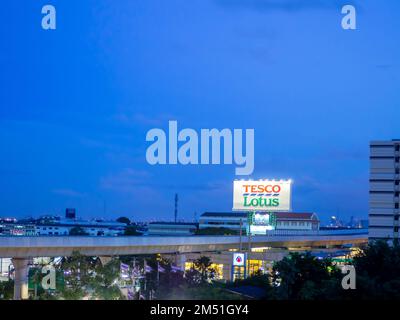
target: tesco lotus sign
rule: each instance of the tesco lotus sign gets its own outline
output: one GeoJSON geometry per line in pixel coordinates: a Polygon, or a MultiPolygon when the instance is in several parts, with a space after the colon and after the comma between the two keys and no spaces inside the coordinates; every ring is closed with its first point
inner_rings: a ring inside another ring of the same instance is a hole
{"type": "Polygon", "coordinates": [[[233,188],[233,210],[244,211],[291,211],[291,180],[262,180],[258,181],[250,180],[235,180],[233,188]]]}

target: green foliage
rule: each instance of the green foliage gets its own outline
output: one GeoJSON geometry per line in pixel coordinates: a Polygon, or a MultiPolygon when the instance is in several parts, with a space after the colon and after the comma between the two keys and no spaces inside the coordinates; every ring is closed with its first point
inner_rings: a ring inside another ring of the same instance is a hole
{"type": "Polygon", "coordinates": [[[275,299],[294,300],[304,300],[327,299],[332,299],[332,288],[341,288],[341,274],[339,269],[334,265],[330,259],[319,259],[308,253],[292,253],[288,256],[274,264],[272,276],[271,280],[274,287],[272,294],[275,299]]]}
{"type": "Polygon", "coordinates": [[[6,281],[0,281],[0,300],[9,300],[13,299],[14,287],[14,282],[13,280],[10,280],[6,281]]]}
{"type": "Polygon", "coordinates": [[[91,277],[93,277],[94,272],[96,264],[99,263],[97,260],[92,257],[86,257],[75,251],[73,252],[71,257],[67,257],[63,259],[62,263],[57,267],[61,270],[65,271],[64,275],[65,279],[65,285],[63,289],[59,293],[61,298],[68,300],[79,300],[88,295],[88,288],[91,283],[91,277]]]}
{"type": "Polygon", "coordinates": [[[130,223],[131,223],[129,218],[125,217],[120,217],[115,221],[122,223],[126,223],[124,224],[130,225],[130,223]]]}
{"type": "Polygon", "coordinates": [[[350,297],[358,299],[400,299],[400,246],[397,244],[390,246],[384,241],[371,242],[358,256],[353,259],[353,263],[356,271],[356,280],[357,290],[348,290],[350,297]]]}
{"type": "MultiPolygon", "coordinates": [[[[65,286],[61,290],[57,288],[56,293],[45,291],[39,286],[35,295],[36,299],[80,299],[84,298],[105,299],[123,299],[118,284],[121,262],[132,264],[134,260],[137,266],[144,267],[145,262],[154,270],[145,274],[146,285],[142,289],[142,293],[148,298],[151,291],[156,299],[241,299],[242,297],[229,291],[230,288],[245,286],[250,286],[265,289],[265,299],[294,300],[367,299],[400,299],[400,245],[389,246],[386,242],[375,242],[368,245],[352,260],[356,271],[356,290],[343,290],[341,283],[344,276],[331,259],[319,259],[308,253],[292,253],[280,261],[275,263],[270,275],[259,273],[243,280],[239,280],[233,283],[223,284],[213,281],[215,273],[210,258],[203,256],[193,262],[193,268],[185,273],[181,272],[172,272],[171,262],[159,255],[136,256],[126,256],[112,259],[108,264],[101,265],[97,258],[81,256],[78,252],[74,252],[71,257],[64,258],[58,267],[58,272],[65,271],[65,286]],[[164,268],[166,272],[157,272],[158,265],[164,268]]],[[[13,293],[13,281],[0,282],[0,299],[12,299],[13,293]]],[[[40,282],[42,275],[38,274],[33,280],[35,283],[40,282]]]]}
{"type": "Polygon", "coordinates": [[[210,228],[198,229],[195,234],[198,235],[238,235],[239,233],[240,232],[227,228],[221,227],[217,228],[213,228],[209,227],[210,228]]]}
{"type": "Polygon", "coordinates": [[[95,270],[94,277],[90,281],[91,286],[94,291],[93,296],[94,298],[102,300],[113,300],[124,299],[118,286],[118,282],[120,271],[120,263],[119,259],[115,258],[110,261],[104,265],[100,263],[96,265],[95,270]]]}
{"type": "Polygon", "coordinates": [[[81,227],[77,226],[72,228],[71,228],[69,232],[69,235],[72,236],[85,236],[89,234],[81,227]]]}
{"type": "Polygon", "coordinates": [[[195,269],[196,270],[200,272],[201,280],[201,282],[208,282],[214,279],[215,275],[215,270],[211,267],[212,263],[211,259],[209,257],[205,256],[201,256],[200,258],[194,261],[194,265],[195,269]]]}
{"type": "Polygon", "coordinates": [[[201,285],[204,282],[202,276],[200,272],[192,268],[185,273],[185,278],[186,282],[189,286],[194,287],[201,285]]]}
{"type": "Polygon", "coordinates": [[[124,235],[127,236],[139,236],[143,234],[139,232],[138,233],[136,226],[130,225],[128,227],[127,225],[124,231],[124,235]]]}

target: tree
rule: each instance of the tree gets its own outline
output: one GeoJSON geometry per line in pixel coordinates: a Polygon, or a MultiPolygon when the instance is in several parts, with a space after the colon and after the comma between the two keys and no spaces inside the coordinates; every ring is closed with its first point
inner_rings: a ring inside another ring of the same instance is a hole
{"type": "Polygon", "coordinates": [[[125,217],[120,217],[115,221],[122,223],[126,223],[124,224],[130,225],[130,223],[131,223],[129,218],[125,217]]]}
{"type": "Polygon", "coordinates": [[[342,277],[339,269],[334,265],[330,259],[319,259],[313,256],[309,253],[298,253],[296,252],[275,263],[273,267],[272,282],[274,289],[274,295],[275,299],[294,300],[328,299],[332,298],[332,288],[341,288],[340,282],[342,277]]]}
{"type": "Polygon", "coordinates": [[[94,290],[94,297],[98,299],[105,300],[116,300],[123,299],[123,296],[119,288],[118,283],[119,278],[120,274],[120,262],[118,258],[114,258],[105,265],[99,264],[98,263],[95,269],[95,276],[91,281],[91,285],[94,290]]]}
{"type": "Polygon", "coordinates": [[[90,235],[81,227],[78,226],[71,228],[69,232],[69,235],[72,236],[83,236],[90,235]]]}
{"type": "Polygon", "coordinates": [[[91,277],[93,276],[95,270],[95,266],[99,263],[96,258],[91,257],[87,257],[82,255],[78,252],[74,251],[70,257],[65,257],[57,268],[64,272],[65,284],[62,290],[59,294],[63,299],[70,300],[80,300],[84,297],[88,295],[91,277]]]}
{"type": "Polygon", "coordinates": [[[200,272],[202,282],[207,282],[215,278],[215,269],[212,268],[212,262],[210,258],[205,256],[201,256],[200,258],[195,260],[194,262],[194,266],[196,270],[200,272]]]}
{"type": "Polygon", "coordinates": [[[9,300],[13,299],[14,289],[14,282],[13,280],[10,280],[6,281],[0,281],[0,300],[9,300]]]}
{"type": "Polygon", "coordinates": [[[139,232],[138,232],[136,228],[136,226],[130,225],[131,226],[126,226],[124,233],[125,236],[139,236],[143,234],[139,232]]]}
{"type": "Polygon", "coordinates": [[[40,268],[33,268],[29,270],[33,273],[29,272],[32,276],[32,280],[34,287],[34,299],[36,300],[38,297],[38,292],[43,276],[41,273],[41,272],[40,268]]]}
{"type": "Polygon", "coordinates": [[[353,298],[362,299],[400,299],[400,247],[397,243],[390,247],[386,241],[375,241],[377,242],[372,242],[353,259],[353,263],[356,273],[356,290],[346,290],[349,291],[347,295],[353,298]]]}
{"type": "Polygon", "coordinates": [[[153,282],[156,286],[155,285],[156,295],[157,299],[171,299],[171,290],[174,289],[179,291],[185,283],[184,275],[183,271],[172,270],[172,264],[170,260],[166,259],[159,255],[157,255],[153,261],[149,260],[149,265],[154,267],[154,272],[149,276],[152,276],[153,282]],[[158,276],[156,271],[159,266],[161,270],[158,273],[158,276]]]}
{"type": "Polygon", "coordinates": [[[202,284],[203,283],[203,279],[201,273],[193,268],[185,272],[185,279],[188,285],[191,286],[196,286],[196,287],[202,284]]]}

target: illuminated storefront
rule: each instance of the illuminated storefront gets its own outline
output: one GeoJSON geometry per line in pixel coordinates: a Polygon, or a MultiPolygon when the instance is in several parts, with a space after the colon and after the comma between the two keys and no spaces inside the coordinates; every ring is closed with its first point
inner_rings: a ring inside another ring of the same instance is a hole
{"type": "MultiPolygon", "coordinates": [[[[213,269],[215,273],[214,274],[214,279],[217,280],[221,280],[224,278],[223,274],[223,270],[224,264],[212,263],[209,268],[209,269],[213,269]]],[[[188,262],[186,262],[184,267],[185,273],[186,271],[195,270],[200,271],[197,267],[196,269],[195,263],[192,261],[188,262]]]]}

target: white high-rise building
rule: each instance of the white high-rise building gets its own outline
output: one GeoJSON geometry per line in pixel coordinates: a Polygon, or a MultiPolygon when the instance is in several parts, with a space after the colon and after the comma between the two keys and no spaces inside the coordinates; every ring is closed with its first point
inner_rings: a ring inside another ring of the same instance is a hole
{"type": "Polygon", "coordinates": [[[400,175],[400,139],[389,141],[370,141],[370,177],[369,200],[369,240],[376,240],[382,239],[387,240],[391,243],[399,238],[399,221],[400,211],[399,207],[400,175]]]}

